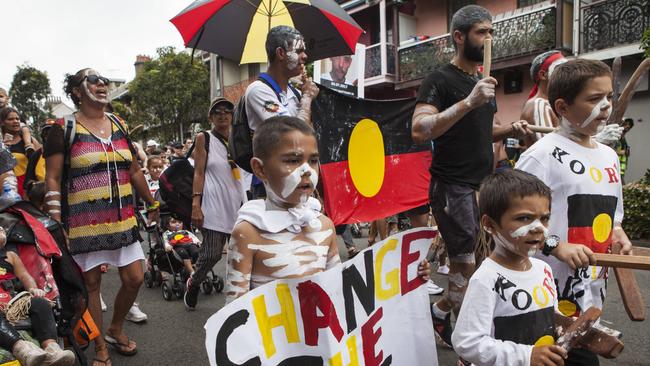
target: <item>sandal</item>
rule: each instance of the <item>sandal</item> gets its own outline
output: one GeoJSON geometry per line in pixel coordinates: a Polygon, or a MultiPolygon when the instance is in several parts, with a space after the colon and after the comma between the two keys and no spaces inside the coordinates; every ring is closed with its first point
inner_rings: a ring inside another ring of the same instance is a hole
{"type": "Polygon", "coordinates": [[[127,336],[127,343],[121,343],[115,338],[107,334],[104,337],[105,342],[114,347],[117,352],[122,355],[127,356],[132,356],[136,354],[138,350],[136,344],[131,340],[127,336]],[[132,344],[133,347],[130,351],[129,349],[132,344]]]}
{"type": "Polygon", "coordinates": [[[107,366],[110,365],[112,366],[112,361],[109,355],[105,359],[101,359],[97,358],[97,353],[104,350],[108,351],[106,344],[103,344],[103,345],[95,347],[95,356],[93,359],[93,363],[100,363],[107,366]]]}
{"type": "Polygon", "coordinates": [[[348,259],[351,259],[355,257],[359,252],[355,247],[348,247],[347,251],[348,253],[348,259]]]}

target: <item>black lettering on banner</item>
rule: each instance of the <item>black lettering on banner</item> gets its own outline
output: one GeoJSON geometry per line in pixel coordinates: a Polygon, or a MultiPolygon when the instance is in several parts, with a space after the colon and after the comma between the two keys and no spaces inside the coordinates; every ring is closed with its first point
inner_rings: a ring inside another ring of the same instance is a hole
{"type": "Polygon", "coordinates": [[[365,282],[354,264],[342,271],[342,287],[345,307],[347,328],[348,334],[356,329],[357,325],[354,307],[354,299],[352,290],[353,288],[367,315],[369,315],[375,310],[375,296],[373,258],[373,251],[369,250],[364,253],[365,279],[366,278],[365,282]]]}
{"type": "Polygon", "coordinates": [[[284,360],[280,362],[277,366],[323,366],[323,361],[322,357],[316,356],[296,356],[284,360]]]}
{"type": "Polygon", "coordinates": [[[512,302],[513,306],[519,310],[526,310],[531,305],[532,301],[532,296],[526,291],[522,289],[518,289],[513,293],[512,298],[512,302]],[[519,305],[519,294],[521,294],[522,293],[526,295],[526,303],[523,307],[519,305]]]}
{"type": "Polygon", "coordinates": [[[389,355],[381,364],[380,366],[390,366],[392,363],[392,355],[389,355]]]}
{"type": "Polygon", "coordinates": [[[215,351],[215,359],[218,366],[257,366],[261,365],[261,361],[259,357],[255,357],[248,360],[242,364],[236,364],[229,359],[227,353],[227,342],[229,337],[236,328],[246,323],[250,314],[245,308],[234,313],[227,318],[219,330],[216,340],[215,351]]]}
{"type": "Polygon", "coordinates": [[[561,163],[563,164],[562,157],[562,156],[569,155],[569,153],[563,150],[558,147],[555,147],[554,151],[552,152],[552,156],[561,163]]]}
{"type": "Polygon", "coordinates": [[[506,297],[505,296],[505,290],[512,287],[516,287],[516,285],[510,281],[500,274],[498,274],[498,277],[494,285],[494,286],[493,290],[500,296],[502,300],[507,301],[506,297]]]}
{"type": "Polygon", "coordinates": [[[585,172],[585,168],[583,164],[580,161],[576,160],[572,160],[570,163],[570,168],[573,173],[580,175],[584,173],[585,172]],[[579,166],[578,170],[576,170],[576,165],[580,165],[579,166]]]}

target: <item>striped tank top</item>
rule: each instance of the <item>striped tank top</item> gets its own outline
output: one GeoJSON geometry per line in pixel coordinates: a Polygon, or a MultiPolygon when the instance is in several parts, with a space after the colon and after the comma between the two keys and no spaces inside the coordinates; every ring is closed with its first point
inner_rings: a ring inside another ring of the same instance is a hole
{"type": "Polygon", "coordinates": [[[68,173],[68,214],[65,218],[69,234],[70,249],[71,255],[106,250],[113,250],[130,245],[140,239],[134,214],[132,186],[130,182],[130,168],[133,157],[129,145],[129,141],[120,128],[112,120],[112,134],[110,138],[104,139],[97,137],[77,122],[75,136],[70,148],[70,169],[68,173]]]}

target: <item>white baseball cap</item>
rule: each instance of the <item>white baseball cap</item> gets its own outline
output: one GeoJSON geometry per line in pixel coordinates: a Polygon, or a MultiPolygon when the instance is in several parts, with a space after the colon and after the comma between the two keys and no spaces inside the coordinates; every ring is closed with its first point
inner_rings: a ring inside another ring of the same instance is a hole
{"type": "Polygon", "coordinates": [[[157,147],[158,145],[158,143],[154,140],[148,140],[147,143],[147,147],[157,147]]]}

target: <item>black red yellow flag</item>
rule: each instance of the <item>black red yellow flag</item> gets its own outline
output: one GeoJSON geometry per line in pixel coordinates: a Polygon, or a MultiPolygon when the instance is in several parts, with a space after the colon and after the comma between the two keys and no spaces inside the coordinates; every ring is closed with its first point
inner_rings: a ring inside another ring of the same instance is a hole
{"type": "Polygon", "coordinates": [[[322,88],[312,108],[312,117],[318,138],[321,166],[321,175],[324,191],[325,210],[335,224],[370,221],[399,213],[428,203],[428,191],[430,179],[431,144],[415,145],[411,138],[411,121],[415,104],[415,99],[383,101],[358,99],[346,96],[326,88],[322,88]]]}
{"type": "Polygon", "coordinates": [[[568,241],[571,243],[576,243],[585,245],[595,252],[600,253],[606,253],[611,243],[611,235],[613,227],[614,217],[617,204],[617,197],[600,195],[586,194],[577,194],[568,197],[568,241]]]}

